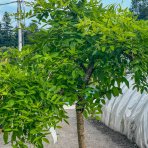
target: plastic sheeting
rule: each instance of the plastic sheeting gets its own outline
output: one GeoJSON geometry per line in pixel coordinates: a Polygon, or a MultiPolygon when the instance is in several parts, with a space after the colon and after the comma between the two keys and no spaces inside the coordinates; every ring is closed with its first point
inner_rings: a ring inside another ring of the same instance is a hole
{"type": "Polygon", "coordinates": [[[125,135],[131,140],[135,142],[141,148],[148,148],[148,94],[144,93],[142,94],[132,89],[132,80],[130,83],[130,89],[128,88],[124,85],[122,85],[123,94],[118,97],[114,98],[113,96],[111,100],[107,101],[106,105],[103,107],[102,122],[103,122],[108,126],[114,130],[119,132],[125,135]]]}

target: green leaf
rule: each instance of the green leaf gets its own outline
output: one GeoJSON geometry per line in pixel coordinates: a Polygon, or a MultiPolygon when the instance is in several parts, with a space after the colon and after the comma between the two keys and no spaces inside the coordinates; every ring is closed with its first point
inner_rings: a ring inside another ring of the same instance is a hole
{"type": "Polygon", "coordinates": [[[40,136],[36,137],[33,141],[34,142],[38,142],[42,139],[44,139],[40,136]]]}
{"type": "Polygon", "coordinates": [[[20,96],[24,96],[25,95],[24,92],[20,91],[16,91],[15,94],[20,96]]]}
{"type": "Polygon", "coordinates": [[[129,89],[129,82],[124,76],[122,79],[122,83],[123,81],[129,89]]]}
{"type": "Polygon", "coordinates": [[[59,126],[57,126],[55,127],[61,129],[63,127],[59,126]]]}
{"type": "Polygon", "coordinates": [[[11,141],[16,141],[17,133],[15,131],[12,133],[12,136],[11,139],[12,137],[11,141]]]}
{"type": "Polygon", "coordinates": [[[48,139],[46,138],[42,138],[43,141],[47,143],[50,143],[48,139]]]}
{"type": "Polygon", "coordinates": [[[101,99],[101,101],[103,104],[107,104],[106,103],[104,99],[101,99]]]}
{"type": "Polygon", "coordinates": [[[107,92],[106,95],[109,100],[111,99],[111,93],[109,92],[107,92]]]}
{"type": "Polygon", "coordinates": [[[9,133],[4,131],[3,138],[6,145],[8,142],[8,137],[9,133]]]}
{"type": "Polygon", "coordinates": [[[69,122],[65,119],[64,120],[69,126],[69,122]]]}
{"type": "Polygon", "coordinates": [[[11,107],[15,104],[14,100],[9,100],[7,103],[7,107],[11,107]]]}
{"type": "Polygon", "coordinates": [[[113,87],[112,91],[113,89],[113,94],[114,96],[118,96],[119,95],[119,91],[117,87],[113,87]]]}
{"type": "Polygon", "coordinates": [[[72,73],[72,77],[75,78],[77,77],[77,74],[75,70],[73,70],[72,73]]]}
{"type": "Polygon", "coordinates": [[[106,49],[106,47],[102,47],[102,51],[103,53],[106,49]]]}
{"type": "Polygon", "coordinates": [[[113,52],[115,48],[114,47],[114,46],[110,46],[110,48],[113,52]]]}
{"type": "Polygon", "coordinates": [[[101,117],[100,116],[96,116],[95,119],[100,121],[101,119],[101,117]]]}

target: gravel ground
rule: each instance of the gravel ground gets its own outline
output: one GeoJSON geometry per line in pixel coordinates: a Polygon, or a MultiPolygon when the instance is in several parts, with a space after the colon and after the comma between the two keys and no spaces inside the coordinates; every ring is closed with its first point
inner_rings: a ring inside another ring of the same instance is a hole
{"type": "MultiPolygon", "coordinates": [[[[85,128],[86,142],[87,148],[137,148],[137,147],[134,143],[130,142],[127,138],[119,133],[115,132],[107,127],[105,125],[98,121],[92,120],[86,120],[85,123],[85,128]]],[[[58,138],[58,142],[55,144],[53,144],[53,141],[51,136],[47,137],[50,139],[50,145],[46,144],[45,143],[44,148],[78,148],[77,136],[76,127],[76,120],[75,111],[73,110],[67,110],[69,117],[70,117],[69,120],[70,125],[64,124],[66,123],[61,123],[61,125],[63,128],[57,131],[58,138]]],[[[0,135],[0,148],[11,148],[11,146],[9,145],[5,146],[2,141],[2,135],[0,135]]],[[[28,147],[31,148],[31,146],[28,147]]]]}
{"type": "Polygon", "coordinates": [[[113,130],[108,127],[103,123],[99,121],[93,120],[89,120],[89,121],[96,129],[97,130],[103,135],[109,136],[113,142],[118,146],[116,147],[123,148],[138,148],[138,146],[134,143],[127,139],[127,137],[123,135],[118,132],[113,131],[113,130]]]}

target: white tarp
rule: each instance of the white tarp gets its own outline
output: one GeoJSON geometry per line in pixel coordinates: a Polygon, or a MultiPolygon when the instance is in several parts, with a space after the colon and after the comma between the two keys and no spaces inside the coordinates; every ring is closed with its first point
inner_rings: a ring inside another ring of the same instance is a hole
{"type": "MultiPolygon", "coordinates": [[[[111,100],[107,101],[106,105],[103,107],[102,122],[103,122],[108,126],[114,130],[119,132],[125,135],[131,140],[135,142],[141,148],[148,148],[148,94],[146,93],[141,94],[141,93],[134,90],[133,90],[131,86],[129,90],[125,85],[122,86],[123,94],[124,95],[119,95],[121,96],[114,98],[114,96],[111,100]]],[[[130,85],[132,85],[132,81],[131,80],[130,85]]]]}

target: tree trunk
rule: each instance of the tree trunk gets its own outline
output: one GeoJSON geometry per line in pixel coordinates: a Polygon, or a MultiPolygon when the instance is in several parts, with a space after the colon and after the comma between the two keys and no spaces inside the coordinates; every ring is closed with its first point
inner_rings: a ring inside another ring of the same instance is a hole
{"type": "Polygon", "coordinates": [[[85,143],[84,128],[84,120],[82,111],[78,109],[76,109],[77,124],[77,128],[78,140],[79,148],[86,148],[85,143]]]}
{"type": "MultiPolygon", "coordinates": [[[[76,109],[77,125],[77,130],[78,140],[79,148],[86,148],[85,141],[84,126],[84,121],[83,112],[85,109],[85,103],[82,101],[86,100],[84,98],[85,94],[84,96],[78,96],[79,99],[76,105],[76,109]]],[[[85,76],[82,82],[84,83],[82,84],[81,84],[78,86],[82,89],[84,89],[83,86],[84,88],[83,84],[85,84],[85,86],[87,86],[89,82],[89,81],[94,69],[94,62],[93,59],[86,70],[85,66],[82,64],[80,64],[80,68],[81,66],[85,73],[85,76]]]]}

